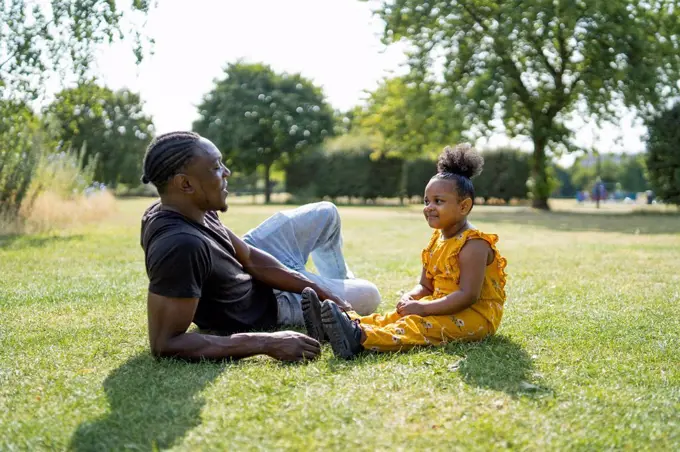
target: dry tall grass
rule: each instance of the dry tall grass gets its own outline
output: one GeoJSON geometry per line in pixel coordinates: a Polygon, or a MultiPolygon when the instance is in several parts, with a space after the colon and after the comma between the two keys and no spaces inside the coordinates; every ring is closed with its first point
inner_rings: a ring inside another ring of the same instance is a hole
{"type": "Polygon", "coordinates": [[[64,198],[51,192],[44,192],[37,196],[30,208],[22,206],[16,219],[0,218],[0,231],[10,234],[25,233],[41,233],[65,229],[84,224],[97,222],[108,217],[118,211],[115,197],[109,191],[100,191],[87,196],[82,195],[69,199],[64,198]]]}

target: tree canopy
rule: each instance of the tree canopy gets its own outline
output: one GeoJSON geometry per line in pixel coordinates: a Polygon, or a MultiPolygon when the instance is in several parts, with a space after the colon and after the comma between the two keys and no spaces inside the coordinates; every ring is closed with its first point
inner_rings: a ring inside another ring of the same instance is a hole
{"type": "MultiPolygon", "coordinates": [[[[147,0],[131,0],[123,5],[117,0],[51,0],[47,1],[11,0],[0,2],[0,210],[18,212],[24,197],[46,155],[55,152],[52,144],[43,132],[42,118],[37,117],[31,109],[31,103],[43,93],[48,77],[58,73],[66,83],[72,81],[67,74],[74,76],[74,81],[84,81],[97,47],[131,35],[135,41],[134,52],[139,62],[152,42],[144,36],[138,18],[147,16],[151,2],[147,0]]],[[[72,160],[79,161],[74,155],[72,160]]]]}
{"type": "Polygon", "coordinates": [[[549,153],[572,150],[572,133],[566,126],[566,121],[575,114],[599,120],[617,121],[624,105],[646,118],[672,97],[680,94],[680,2],[664,0],[631,1],[621,0],[566,1],[560,0],[511,0],[492,2],[485,0],[454,1],[382,0],[376,13],[385,21],[384,39],[387,44],[405,40],[411,45],[410,60],[412,72],[424,81],[433,80],[441,84],[465,122],[465,129],[472,134],[483,134],[494,128],[495,120],[500,120],[509,136],[530,136],[534,146],[532,169],[534,206],[545,209],[551,186],[546,169],[549,153]]]}
{"type": "Polygon", "coordinates": [[[89,81],[76,87],[64,90],[57,94],[54,102],[47,108],[46,115],[56,139],[60,142],[60,148],[79,151],[84,147],[83,165],[87,165],[96,154],[95,179],[106,184],[116,185],[120,183],[138,185],[141,172],[141,167],[145,149],[153,134],[153,124],[151,118],[143,113],[143,106],[138,94],[125,90],[115,92],[89,81]]]}
{"type": "Polygon", "coordinates": [[[139,14],[144,15],[149,11],[151,2],[147,0],[132,0],[125,5],[126,13],[122,13],[121,2],[114,0],[87,0],[83,1],[53,0],[46,2],[36,2],[27,0],[0,1],[0,98],[13,98],[30,99],[41,90],[45,76],[56,71],[67,70],[83,78],[92,62],[96,45],[112,42],[126,35],[132,35],[135,43],[134,52],[139,62],[143,57],[146,45],[152,42],[144,37],[140,27],[135,26],[134,21],[126,21],[128,17],[139,14]]]}
{"type": "Polygon", "coordinates": [[[235,171],[253,172],[260,165],[264,168],[266,202],[270,199],[270,172],[273,164],[293,158],[333,133],[334,122],[333,111],[327,104],[321,89],[299,74],[276,73],[268,66],[261,64],[234,63],[226,68],[224,76],[204,98],[198,108],[200,117],[193,125],[194,130],[214,142],[223,153],[235,171]]]}
{"type": "Polygon", "coordinates": [[[377,147],[380,152],[409,159],[440,152],[445,145],[452,144],[458,138],[461,126],[459,118],[451,114],[449,99],[443,96],[436,85],[415,82],[406,77],[396,77],[389,79],[385,79],[377,89],[371,93],[365,105],[356,109],[354,113],[354,124],[367,133],[377,137],[377,147]]]}

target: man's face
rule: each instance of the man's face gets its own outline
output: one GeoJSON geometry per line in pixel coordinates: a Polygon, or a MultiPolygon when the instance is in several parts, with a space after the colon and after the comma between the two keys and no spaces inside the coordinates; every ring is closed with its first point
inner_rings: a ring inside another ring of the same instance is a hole
{"type": "Polygon", "coordinates": [[[196,156],[186,168],[185,173],[193,189],[191,195],[197,206],[203,210],[218,210],[224,212],[228,209],[226,199],[228,194],[227,187],[228,183],[227,179],[231,174],[230,170],[222,163],[222,156],[220,152],[214,144],[205,138],[200,138],[198,145],[199,149],[196,156]]]}

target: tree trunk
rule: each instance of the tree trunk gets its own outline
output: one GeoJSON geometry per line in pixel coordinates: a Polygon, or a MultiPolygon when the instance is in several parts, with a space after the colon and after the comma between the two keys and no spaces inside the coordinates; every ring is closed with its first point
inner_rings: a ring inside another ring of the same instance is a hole
{"type": "Polygon", "coordinates": [[[265,204],[269,204],[271,199],[271,195],[270,174],[271,164],[265,164],[265,172],[264,176],[265,180],[265,204]]]}
{"type": "Polygon", "coordinates": [[[550,210],[548,203],[549,191],[550,189],[548,181],[548,176],[546,170],[546,162],[545,147],[546,143],[544,137],[534,134],[534,148],[531,174],[534,182],[532,189],[533,195],[532,207],[543,210],[550,210]]]}
{"type": "Polygon", "coordinates": [[[404,158],[402,157],[401,175],[400,180],[399,198],[400,206],[404,206],[404,199],[407,195],[409,166],[409,162],[404,158]]]}

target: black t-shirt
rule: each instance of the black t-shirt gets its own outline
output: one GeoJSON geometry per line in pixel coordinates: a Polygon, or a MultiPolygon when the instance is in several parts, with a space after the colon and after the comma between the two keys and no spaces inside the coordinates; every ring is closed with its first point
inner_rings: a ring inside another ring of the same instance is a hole
{"type": "Polygon", "coordinates": [[[278,310],[276,300],[271,288],[251,277],[243,268],[236,258],[234,248],[227,231],[215,212],[206,213],[204,226],[178,213],[161,209],[158,201],[147,209],[142,219],[141,244],[145,252],[146,269],[149,279],[149,291],[162,296],[180,298],[200,298],[193,322],[201,328],[213,330],[225,334],[256,330],[268,330],[276,325],[278,310]]]}

